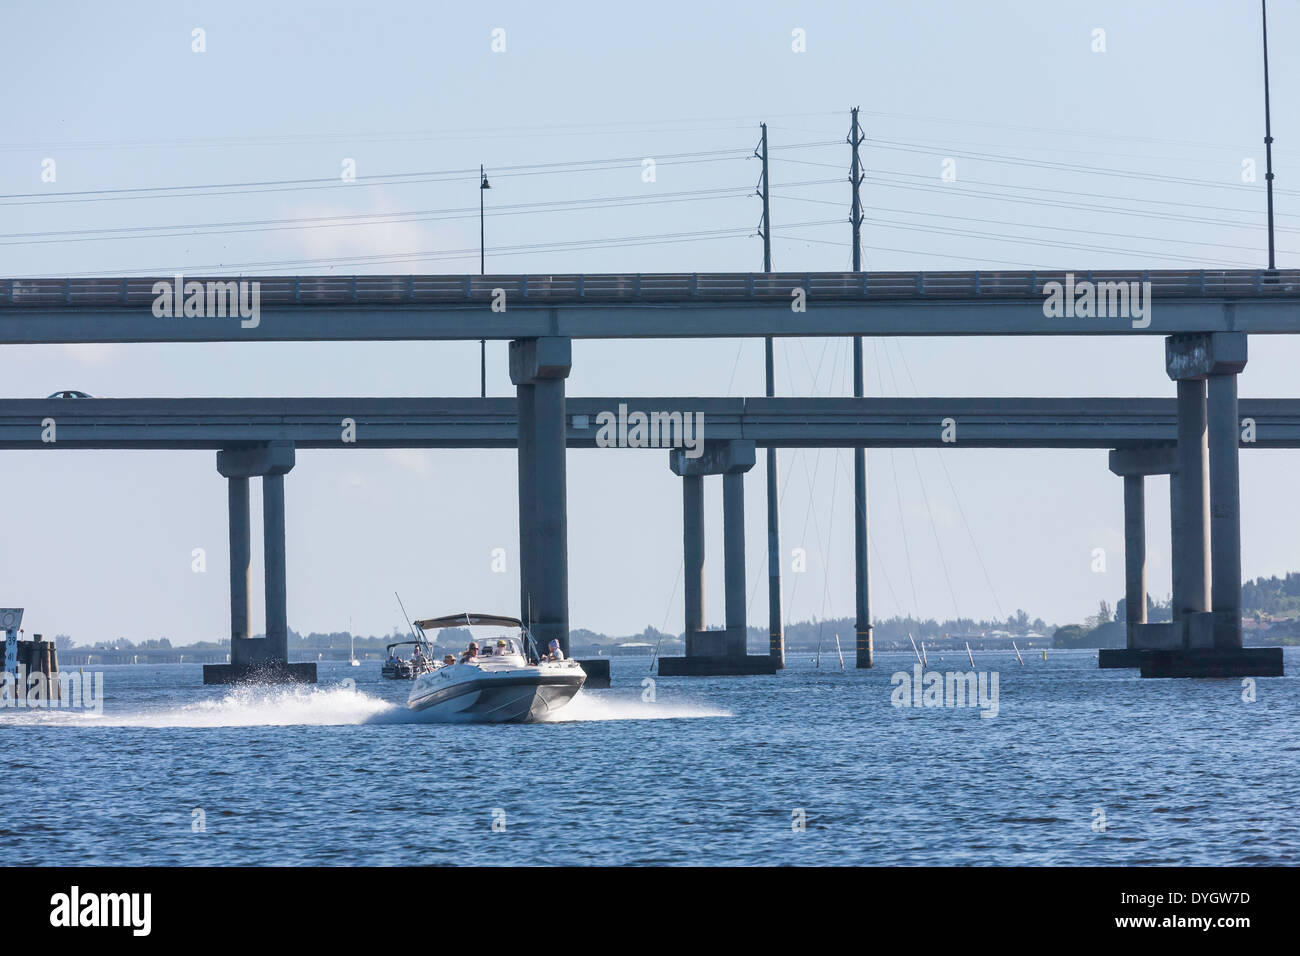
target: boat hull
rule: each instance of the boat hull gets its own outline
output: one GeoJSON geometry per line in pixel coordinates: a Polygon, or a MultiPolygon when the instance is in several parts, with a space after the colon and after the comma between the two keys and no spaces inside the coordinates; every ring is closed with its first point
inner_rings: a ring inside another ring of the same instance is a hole
{"type": "Polygon", "coordinates": [[[577,673],[485,676],[476,678],[457,680],[441,686],[434,682],[426,689],[419,686],[413,690],[407,706],[425,719],[436,722],[489,723],[525,723],[543,720],[568,703],[581,689],[585,677],[579,669],[577,673]]]}

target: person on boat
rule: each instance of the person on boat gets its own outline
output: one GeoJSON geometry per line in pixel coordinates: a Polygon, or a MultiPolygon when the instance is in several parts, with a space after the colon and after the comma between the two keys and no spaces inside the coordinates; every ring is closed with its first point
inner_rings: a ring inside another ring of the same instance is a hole
{"type": "Polygon", "coordinates": [[[477,659],[478,655],[478,645],[476,641],[471,641],[466,650],[462,655],[461,662],[464,663],[477,659]]]}
{"type": "Polygon", "coordinates": [[[412,661],[414,663],[421,663],[425,661],[425,658],[421,648],[417,645],[414,650],[412,661]]]}
{"type": "Polygon", "coordinates": [[[555,661],[560,661],[564,660],[564,655],[559,644],[558,639],[552,639],[548,645],[548,652],[546,656],[546,660],[555,661]]]}
{"type": "Polygon", "coordinates": [[[452,665],[456,663],[454,655],[450,654],[446,654],[443,659],[443,665],[452,665]]]}
{"type": "Polygon", "coordinates": [[[499,639],[496,643],[496,654],[499,655],[507,654],[508,652],[507,642],[503,639],[499,639]]]}

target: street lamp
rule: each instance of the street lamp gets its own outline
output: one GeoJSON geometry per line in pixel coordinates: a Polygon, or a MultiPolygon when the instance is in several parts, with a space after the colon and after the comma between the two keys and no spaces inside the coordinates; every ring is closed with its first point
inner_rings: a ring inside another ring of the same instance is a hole
{"type": "MultiPolygon", "coordinates": [[[[491,188],[490,183],[485,174],[484,168],[481,164],[480,171],[480,275],[485,275],[485,238],[484,215],[484,192],[491,188]]],[[[486,340],[481,338],[481,397],[486,397],[486,340]]]]}
{"type": "Polygon", "coordinates": [[[1270,271],[1275,269],[1273,198],[1273,179],[1271,147],[1273,140],[1271,134],[1269,92],[1267,26],[1266,0],[1261,0],[1263,39],[1264,93],[1266,162],[1267,208],[1268,242],[1268,267],[1270,271]]]}

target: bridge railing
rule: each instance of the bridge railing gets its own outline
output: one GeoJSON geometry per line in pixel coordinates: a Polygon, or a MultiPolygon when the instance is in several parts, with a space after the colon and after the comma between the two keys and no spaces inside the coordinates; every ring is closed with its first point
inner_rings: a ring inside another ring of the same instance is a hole
{"type": "MultiPolygon", "coordinates": [[[[412,275],[185,277],[185,283],[258,282],[261,306],[393,304],[469,304],[490,301],[499,288],[512,303],[563,304],[789,301],[796,289],[803,289],[809,301],[844,301],[922,299],[1036,298],[1046,295],[1048,283],[1149,283],[1154,297],[1300,297],[1300,269],[1279,270],[1185,270],[960,272],[551,274],[547,275],[412,275]]],[[[174,277],[106,277],[98,278],[17,278],[0,280],[0,308],[151,307],[159,293],[158,283],[171,283],[174,277]]]]}

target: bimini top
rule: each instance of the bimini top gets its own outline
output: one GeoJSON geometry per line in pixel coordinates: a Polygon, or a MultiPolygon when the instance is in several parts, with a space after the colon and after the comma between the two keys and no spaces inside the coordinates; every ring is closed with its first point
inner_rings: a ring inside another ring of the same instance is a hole
{"type": "Polygon", "coordinates": [[[416,626],[423,630],[465,626],[473,626],[480,625],[522,628],[522,622],[518,619],[506,616],[465,612],[460,614],[415,621],[416,626]]]}

